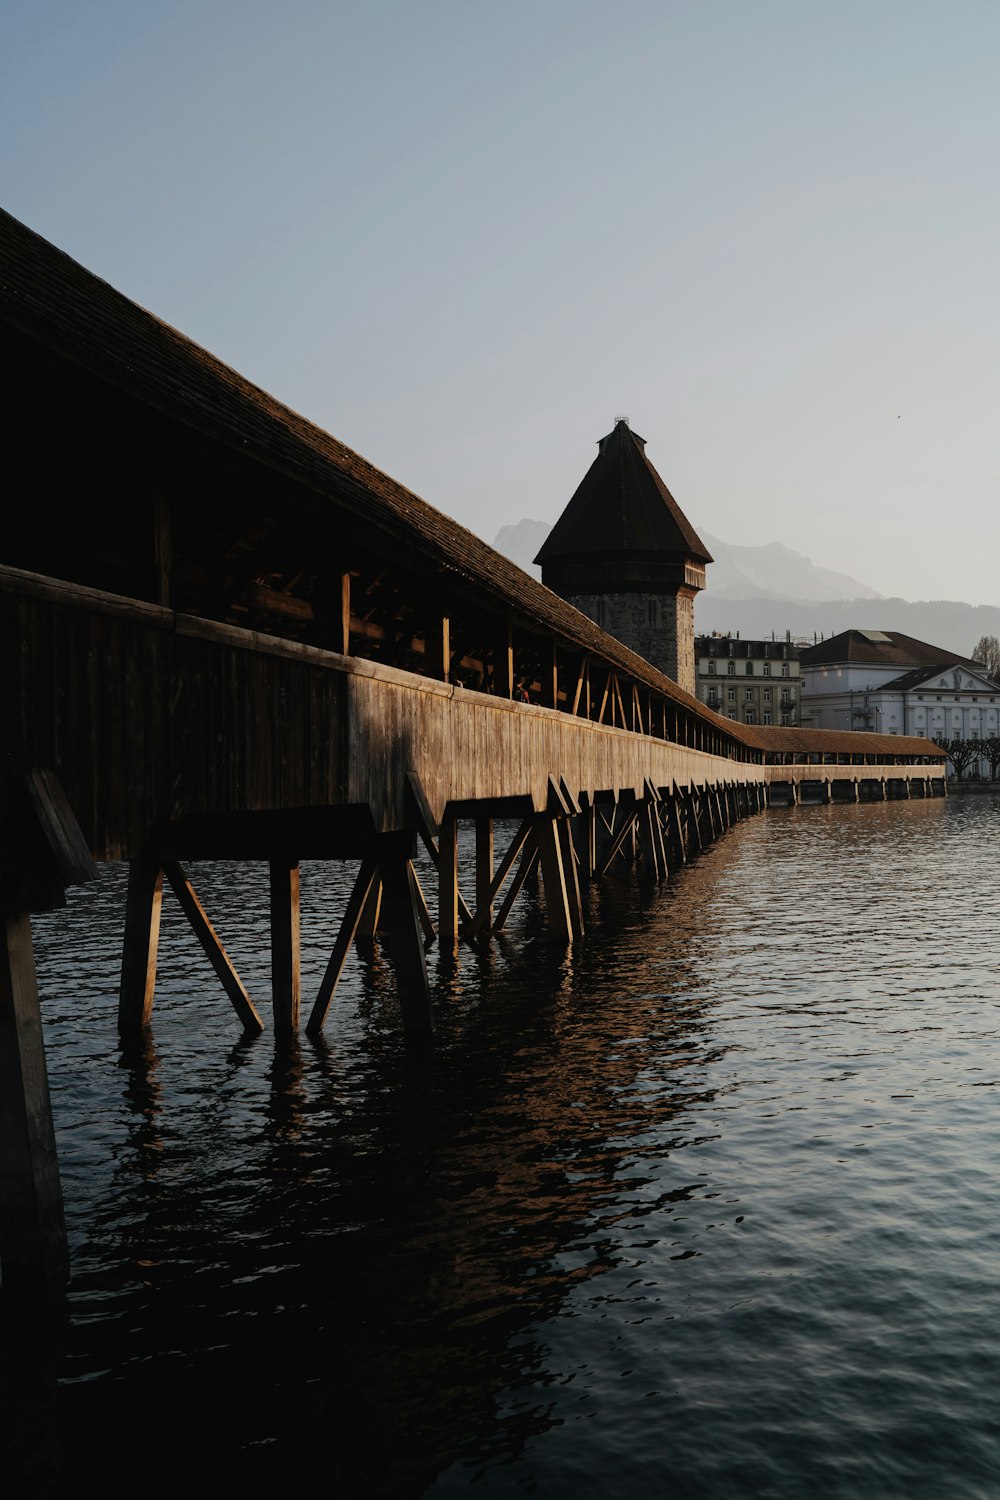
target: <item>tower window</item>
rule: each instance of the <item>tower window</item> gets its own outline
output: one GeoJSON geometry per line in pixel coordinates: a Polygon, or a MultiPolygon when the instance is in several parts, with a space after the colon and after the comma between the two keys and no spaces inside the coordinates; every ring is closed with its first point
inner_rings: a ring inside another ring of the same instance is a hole
{"type": "Polygon", "coordinates": [[[649,599],[647,602],[647,622],[650,627],[657,628],[661,625],[661,608],[659,599],[649,599]]]}
{"type": "Polygon", "coordinates": [[[602,629],[606,627],[606,605],[604,600],[598,600],[595,604],[594,617],[595,615],[595,623],[602,629]]]}

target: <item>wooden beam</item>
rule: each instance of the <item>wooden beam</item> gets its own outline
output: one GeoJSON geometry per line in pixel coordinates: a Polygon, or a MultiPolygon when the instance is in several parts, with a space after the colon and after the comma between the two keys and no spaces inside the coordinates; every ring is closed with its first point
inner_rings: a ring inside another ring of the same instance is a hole
{"type": "Polygon", "coordinates": [[[432,1002],[423,943],[423,929],[411,861],[396,854],[380,859],[380,870],[385,896],[386,919],[385,938],[389,958],[395,974],[404,1030],[407,1036],[429,1036],[434,1030],[432,1002]]]}
{"type": "Polygon", "coordinates": [[[61,1290],[69,1278],[69,1258],[29,918],[26,913],[0,913],[0,1265],[5,1293],[61,1290]]]}
{"type": "Polygon", "coordinates": [[[623,822],[617,833],[613,838],[608,852],[601,862],[597,871],[598,877],[603,877],[608,871],[614,860],[621,851],[626,840],[634,830],[639,811],[635,808],[631,808],[625,813],[623,822]]]}
{"type": "Polygon", "coordinates": [[[559,840],[571,924],[574,938],[581,938],[584,934],[584,919],[578,872],[578,861],[572,837],[571,819],[566,817],[556,819],[556,828],[559,840]]]}
{"type": "Polygon", "coordinates": [[[582,694],[588,673],[588,659],[582,656],[580,664],[578,675],[572,703],[571,713],[575,716],[578,714],[582,694]]]}
{"type": "Polygon", "coordinates": [[[300,1015],[300,876],[298,860],[272,859],[269,863],[269,877],[271,944],[272,1004],[274,1028],[276,1032],[298,1031],[300,1015]]]}
{"type": "Polygon", "coordinates": [[[436,937],[436,931],[426,898],[422,889],[416,869],[411,866],[418,915],[423,929],[426,949],[432,946],[436,937]]]}
{"type": "Polygon", "coordinates": [[[543,668],[542,677],[542,705],[558,709],[559,696],[558,683],[558,649],[554,636],[551,642],[551,657],[549,663],[543,668]]]}
{"type": "Polygon", "coordinates": [[[547,812],[534,816],[534,830],[540,858],[545,897],[546,913],[551,934],[559,940],[569,943],[573,942],[574,930],[556,815],[547,812]]]}
{"type": "Polygon", "coordinates": [[[188,920],[247,1032],[261,1032],[264,1028],[257,1010],[229,958],[182,867],[173,860],[164,863],[164,872],[188,920]]]}
{"type": "Polygon", "coordinates": [[[343,655],[350,655],[351,613],[351,572],[342,570],[341,577],[341,595],[340,600],[339,641],[337,648],[343,655]]]}
{"type": "Polygon", "coordinates": [[[121,1033],[140,1030],[149,1025],[152,1016],[162,904],[163,872],[158,863],[134,857],[129,863],[122,964],[119,992],[118,1026],[121,1033]]]}
{"type": "Polygon", "coordinates": [[[437,867],[438,885],[438,934],[441,953],[453,953],[457,950],[459,933],[458,848],[457,819],[446,814],[441,824],[437,867]]]}
{"type": "Polygon", "coordinates": [[[475,818],[475,883],[476,891],[474,920],[481,920],[482,924],[479,930],[489,932],[492,920],[492,895],[494,844],[492,818],[487,815],[475,818]]]}
{"type": "Polygon", "coordinates": [[[523,820],[493,876],[484,901],[477,901],[477,909],[471,921],[463,930],[462,935],[471,941],[477,938],[484,927],[488,930],[494,925],[492,919],[492,906],[530,833],[532,820],[530,816],[523,820]]]}
{"type": "Polygon", "coordinates": [[[367,941],[373,941],[379,929],[381,917],[382,893],[382,885],[381,880],[377,875],[371,886],[357,925],[356,938],[367,941]]]}
{"type": "Polygon", "coordinates": [[[539,853],[533,827],[523,842],[520,864],[493,924],[494,933],[499,932],[504,926],[518,894],[535,869],[539,859],[539,853]]]}
{"type": "Polygon", "coordinates": [[[371,889],[378,876],[377,864],[373,856],[363,860],[353,887],[330,958],[325,969],[306,1029],[308,1035],[317,1036],[321,1031],[335,990],[341,976],[345,961],[356,934],[362,913],[368,901],[371,889]]]}

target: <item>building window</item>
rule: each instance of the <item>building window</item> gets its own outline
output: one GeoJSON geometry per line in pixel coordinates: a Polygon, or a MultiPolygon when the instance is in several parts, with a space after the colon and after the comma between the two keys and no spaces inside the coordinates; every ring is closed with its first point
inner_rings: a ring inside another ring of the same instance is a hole
{"type": "Polygon", "coordinates": [[[727,691],[727,697],[729,701],[735,701],[736,692],[734,687],[729,687],[727,691]]]}
{"type": "Polygon", "coordinates": [[[715,688],[710,688],[708,692],[708,705],[713,707],[716,706],[718,700],[715,688]]]}
{"type": "Polygon", "coordinates": [[[770,725],[772,721],[772,717],[770,713],[765,711],[762,716],[762,723],[765,725],[770,725]]]}
{"type": "Polygon", "coordinates": [[[749,676],[753,675],[753,662],[748,660],[745,667],[745,675],[749,676]]]}
{"type": "Polygon", "coordinates": [[[786,678],[790,676],[790,670],[788,665],[784,664],[782,667],[782,676],[786,678]]]}
{"type": "Polygon", "coordinates": [[[765,661],[763,665],[763,675],[768,678],[771,674],[771,667],[769,662],[765,661]]]}
{"type": "Polygon", "coordinates": [[[771,692],[770,688],[766,688],[763,692],[763,698],[765,702],[771,702],[771,692]]]}
{"type": "Polygon", "coordinates": [[[753,701],[753,689],[748,687],[745,691],[745,700],[749,702],[753,701]]]}
{"type": "Polygon", "coordinates": [[[786,712],[781,715],[781,724],[786,727],[789,723],[789,716],[786,712]]]}
{"type": "Polygon", "coordinates": [[[716,664],[714,660],[708,663],[708,674],[712,676],[716,675],[716,664]]]}
{"type": "Polygon", "coordinates": [[[735,675],[736,670],[736,666],[734,661],[730,660],[727,665],[728,675],[735,675]]]}
{"type": "Polygon", "coordinates": [[[754,710],[748,708],[745,712],[745,722],[748,724],[755,724],[755,715],[754,710]]]}
{"type": "Polygon", "coordinates": [[[781,696],[781,704],[782,708],[786,708],[790,706],[790,696],[788,690],[783,689],[781,696]]]}

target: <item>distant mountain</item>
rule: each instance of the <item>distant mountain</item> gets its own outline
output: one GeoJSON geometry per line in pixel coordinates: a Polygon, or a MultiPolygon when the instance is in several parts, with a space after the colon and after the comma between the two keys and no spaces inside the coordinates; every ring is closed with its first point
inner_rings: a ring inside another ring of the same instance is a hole
{"type": "Polygon", "coordinates": [[[850,599],[876,599],[881,597],[875,590],[847,575],[816,567],[810,559],[776,542],[760,546],[735,546],[701,532],[703,540],[713,555],[714,563],[708,567],[706,592],[719,598],[758,599],[812,603],[850,599]]]}
{"type": "Polygon", "coordinates": [[[523,518],[519,523],[505,525],[496,536],[493,545],[501,553],[537,579],[541,579],[541,570],[533,564],[533,559],[551,530],[551,524],[523,518]]]}
{"type": "MultiPolygon", "coordinates": [[[[715,561],[707,568],[707,588],[695,601],[695,626],[700,635],[716,630],[761,639],[776,636],[811,642],[851,628],[891,629],[965,656],[971,653],[983,635],[1000,635],[1000,607],[944,601],[913,602],[884,596],[850,576],[817,567],[807,558],[776,542],[756,547],[735,546],[701,533],[715,561]]],[[[541,573],[532,561],[552,527],[547,523],[527,519],[501,528],[493,543],[497,550],[538,579],[541,573]]]]}

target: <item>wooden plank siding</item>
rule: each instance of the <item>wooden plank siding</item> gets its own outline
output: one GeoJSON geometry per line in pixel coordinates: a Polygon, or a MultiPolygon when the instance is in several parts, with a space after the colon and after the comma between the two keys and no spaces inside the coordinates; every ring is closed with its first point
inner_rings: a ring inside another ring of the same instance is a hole
{"type": "MultiPolygon", "coordinates": [[[[95,859],[126,859],[142,854],[154,823],[195,817],[371,807],[376,832],[400,831],[408,826],[407,776],[416,773],[436,822],[448,808],[504,804],[517,813],[546,810],[552,781],[574,797],[644,796],[647,784],[664,789],[817,779],[817,762],[822,763],[821,780],[857,779],[858,767],[842,752],[802,751],[798,765],[771,764],[759,749],[739,761],[556,709],[527,705],[382,665],[147,606],[128,609],[128,601],[18,578],[7,569],[0,578],[0,619],[6,747],[3,794],[8,804],[25,772],[38,767],[56,772],[95,859]]],[[[880,741],[878,758],[898,776],[942,777],[942,763],[920,764],[923,741],[880,741]]],[[[865,736],[857,735],[854,761],[865,758],[865,736]]]]}

